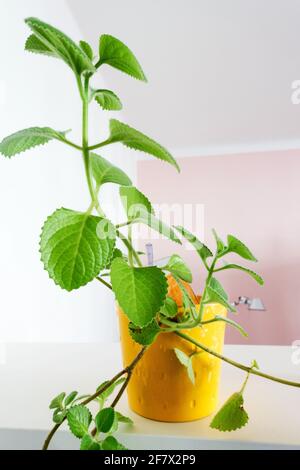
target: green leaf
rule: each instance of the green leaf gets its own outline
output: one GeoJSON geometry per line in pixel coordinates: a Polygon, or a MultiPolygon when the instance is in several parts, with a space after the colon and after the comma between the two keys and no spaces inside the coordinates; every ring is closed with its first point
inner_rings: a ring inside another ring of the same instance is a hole
{"type": "Polygon", "coordinates": [[[168,238],[176,243],[181,244],[181,242],[172,228],[164,223],[162,220],[157,218],[152,214],[144,210],[141,209],[137,212],[136,217],[133,221],[133,223],[141,223],[146,225],[153,230],[168,238]]]}
{"type": "Polygon", "coordinates": [[[112,36],[108,35],[102,35],[100,38],[99,51],[100,59],[99,66],[103,64],[107,64],[135,78],[146,82],[147,80],[143,71],[139,63],[134,55],[131,51],[126,45],[116,38],[112,36]]]}
{"type": "Polygon", "coordinates": [[[188,367],[187,365],[187,370],[188,376],[193,385],[195,385],[195,376],[193,367],[192,358],[191,356],[189,359],[188,367]]]}
{"type": "Polygon", "coordinates": [[[118,111],[122,109],[122,104],[118,96],[114,93],[112,91],[103,89],[104,90],[96,90],[93,94],[94,97],[96,101],[100,106],[103,110],[118,111]]]}
{"type": "Polygon", "coordinates": [[[203,299],[204,304],[215,303],[219,303],[226,307],[229,311],[234,312],[236,311],[235,307],[226,300],[218,291],[214,289],[210,286],[207,286],[206,291],[206,293],[203,299]]]}
{"type": "Polygon", "coordinates": [[[243,271],[250,275],[259,285],[263,285],[264,283],[264,281],[262,277],[252,270],[249,269],[235,264],[228,264],[221,268],[221,270],[235,269],[243,271]]]}
{"type": "Polygon", "coordinates": [[[178,307],[176,303],[172,298],[168,297],[167,297],[163,305],[160,309],[160,313],[161,313],[168,318],[173,318],[177,315],[178,311],[178,307]]]}
{"type": "Polygon", "coordinates": [[[90,60],[92,61],[94,57],[94,54],[91,46],[85,41],[81,40],[79,43],[79,45],[81,49],[90,60]]]}
{"type": "Polygon", "coordinates": [[[75,73],[79,75],[86,71],[94,73],[96,69],[88,57],[75,42],[62,32],[50,25],[39,20],[38,18],[26,18],[25,22],[33,32],[36,37],[54,54],[70,66],[75,73]]]}
{"type": "Polygon", "coordinates": [[[78,392],[76,391],[74,391],[70,393],[65,399],[64,403],[65,407],[69,406],[74,401],[78,394],[78,392]]]}
{"type": "Polygon", "coordinates": [[[63,411],[58,408],[54,411],[53,416],[53,422],[57,424],[61,424],[64,420],[67,414],[67,410],[63,410],[63,411]]]}
{"type": "Polygon", "coordinates": [[[58,210],[48,218],[43,227],[40,244],[41,258],[49,275],[60,287],[69,291],[73,290],[85,285],[96,277],[99,273],[101,269],[105,268],[111,259],[114,249],[116,236],[114,227],[108,220],[85,213],[81,213],[62,208],[58,210]]]}
{"type": "Polygon", "coordinates": [[[183,227],[181,226],[176,226],[175,229],[190,243],[191,243],[201,258],[202,260],[206,260],[208,258],[213,256],[213,254],[208,247],[201,242],[200,241],[197,237],[183,227]]]}
{"type": "Polygon", "coordinates": [[[80,450],[84,451],[92,451],[101,450],[101,444],[94,439],[90,434],[85,434],[82,439],[81,442],[80,450]]]}
{"type": "Polygon", "coordinates": [[[67,419],[70,430],[75,436],[82,439],[84,435],[88,433],[89,426],[92,420],[92,416],[89,410],[86,406],[78,405],[71,408],[70,409],[67,414],[67,419]]]}
{"type": "Polygon", "coordinates": [[[56,58],[58,58],[57,54],[55,53],[50,49],[37,37],[33,34],[28,37],[28,38],[25,44],[25,50],[34,53],[41,54],[49,56],[56,58]]]}
{"type": "Polygon", "coordinates": [[[66,132],[59,132],[52,129],[48,127],[43,128],[37,127],[33,127],[31,128],[25,129],[17,132],[3,139],[0,145],[0,153],[7,157],[11,157],[18,154],[30,149],[44,144],[54,139],[61,141],[64,141],[65,136],[66,132]]]}
{"type": "Polygon", "coordinates": [[[98,432],[109,433],[112,428],[115,422],[116,418],[115,410],[113,408],[109,407],[110,408],[105,408],[100,411],[96,416],[95,421],[98,432]]]}
{"type": "Polygon", "coordinates": [[[224,432],[227,431],[234,431],[241,428],[247,424],[249,417],[247,413],[243,407],[244,401],[243,397],[241,393],[234,393],[226,402],[213,419],[210,425],[211,428],[217,429],[224,432]]]}
{"type": "Polygon", "coordinates": [[[64,392],[62,392],[52,400],[49,406],[49,409],[55,409],[60,408],[58,409],[63,409],[63,402],[66,395],[66,393],[64,392]]]}
{"type": "Polygon", "coordinates": [[[189,268],[182,259],[181,257],[175,254],[171,256],[167,264],[164,268],[164,269],[177,276],[181,279],[189,283],[193,282],[192,281],[192,274],[189,268]]]}
{"type": "Polygon", "coordinates": [[[125,424],[129,424],[131,425],[133,424],[133,420],[129,417],[125,416],[119,412],[117,411],[116,410],[116,415],[119,423],[120,422],[125,424]]]}
{"type": "Polygon", "coordinates": [[[187,355],[182,351],[177,348],[174,348],[174,352],[175,352],[177,358],[182,365],[187,368],[189,364],[190,359],[188,355],[187,355]]]}
{"type": "Polygon", "coordinates": [[[122,170],[115,166],[110,162],[102,157],[94,153],[90,153],[90,158],[91,166],[93,175],[98,187],[106,183],[114,183],[120,185],[127,186],[131,186],[132,183],[129,177],[122,170]]]}
{"type": "Polygon", "coordinates": [[[128,147],[129,148],[141,151],[149,154],[157,158],[167,162],[174,166],[180,172],[177,162],[167,150],[159,144],[139,131],[117,120],[113,119],[110,122],[110,137],[107,143],[112,143],[119,142],[128,147]]]}
{"type": "Polygon", "coordinates": [[[226,248],[225,245],[215,230],[214,228],[212,231],[216,242],[217,248],[217,252],[218,254],[222,253],[225,249],[226,248]]]}
{"type": "Polygon", "coordinates": [[[120,443],[116,438],[112,436],[109,436],[103,441],[101,446],[103,450],[127,450],[127,448],[120,443]]]}
{"type": "Polygon", "coordinates": [[[243,258],[248,260],[255,261],[256,263],[257,260],[251,252],[248,247],[247,247],[239,240],[235,237],[231,235],[228,235],[227,239],[228,243],[228,247],[227,248],[228,252],[233,252],[237,254],[243,258]]]}
{"type": "Polygon", "coordinates": [[[115,293],[117,301],[124,312],[128,317],[136,326],[143,327],[150,323],[159,311],[164,302],[167,292],[168,287],[166,278],[163,272],[157,267],[131,268],[122,258],[118,258],[113,261],[111,268],[111,279],[113,290],[115,293]]]}
{"type": "Polygon", "coordinates": [[[144,212],[144,211],[149,213],[154,214],[154,210],[149,200],[143,193],[133,186],[123,185],[123,187],[121,186],[119,191],[122,203],[126,212],[128,219],[131,220],[135,219],[140,213],[141,211],[144,212]]]}
{"type": "Polygon", "coordinates": [[[209,284],[212,288],[220,294],[224,299],[228,300],[228,296],[226,292],[221,284],[216,278],[212,277],[209,284]]]}
{"type": "Polygon", "coordinates": [[[261,369],[260,368],[258,362],[254,359],[251,364],[251,368],[261,369]]]}
{"type": "Polygon", "coordinates": [[[158,335],[161,331],[158,324],[155,319],[151,323],[143,328],[140,328],[135,325],[131,322],[130,321],[129,327],[129,331],[130,335],[135,342],[142,345],[147,346],[152,344],[155,340],[158,335]]]}

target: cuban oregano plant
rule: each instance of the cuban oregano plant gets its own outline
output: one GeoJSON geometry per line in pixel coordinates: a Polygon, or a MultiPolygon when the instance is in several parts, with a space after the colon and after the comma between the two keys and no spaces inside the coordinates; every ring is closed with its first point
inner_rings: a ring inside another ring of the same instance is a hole
{"type": "Polygon", "coordinates": [[[89,106],[93,100],[105,111],[119,111],[123,107],[120,99],[112,90],[92,88],[91,80],[102,66],[108,65],[137,79],[146,82],[146,77],[136,57],[127,46],[113,36],[101,35],[99,42],[99,49],[95,54],[88,42],[82,41],[77,44],[56,28],[35,18],[29,18],[24,21],[32,31],[26,42],[25,49],[32,53],[45,55],[65,62],[73,71],[82,104],[82,138],[80,144],[70,141],[68,132],[55,130],[49,127],[34,127],[19,131],[3,139],[0,145],[0,152],[6,157],[10,158],[25,151],[54,140],[73,148],[83,160],[90,197],[89,207],[83,212],[68,208],[59,208],[48,217],[43,226],[40,241],[41,260],[50,277],[60,288],[70,291],[80,288],[95,280],[112,290],[118,303],[130,321],[129,332],[134,341],[141,346],[139,353],[131,363],[112,378],[100,385],[95,392],[84,396],[78,396],[78,391],[62,392],[51,401],[50,408],[53,412],[54,426],[47,437],[43,448],[47,449],[56,431],[66,421],[72,433],[81,441],[80,446],[82,450],[120,450],[125,448],[113,435],[123,423],[131,424],[131,420],[117,411],[116,407],[130,380],[135,366],[160,334],[172,333],[195,346],[195,352],[190,356],[175,348],[174,353],[194,384],[193,356],[204,351],[246,372],[246,379],[241,389],[233,394],[213,419],[211,426],[221,431],[232,431],[245,425],[249,419],[244,407],[244,390],[250,374],[299,388],[300,384],[266,374],[260,371],[255,360],[251,365],[243,365],[212,350],[189,335],[188,331],[208,323],[225,322],[246,335],[242,327],[233,320],[216,315],[210,320],[203,320],[204,307],[212,303],[223,304],[230,312],[235,310],[217,277],[219,272],[226,270],[240,270],[251,276],[258,284],[263,285],[263,279],[253,271],[238,264],[224,264],[221,259],[231,252],[248,261],[257,261],[250,250],[234,236],[228,235],[226,243],[214,232],[217,247],[214,252],[183,227],[169,227],[157,218],[150,201],[134,186],[127,175],[97,152],[115,143],[146,153],[167,163],[179,170],[177,163],[169,152],[155,141],[134,128],[116,119],[110,119],[109,136],[103,141],[91,144],[89,140],[89,106]],[[134,224],[144,224],[180,245],[182,237],[191,244],[207,270],[207,275],[199,309],[195,306],[183,281],[192,282],[192,273],[180,257],[174,253],[164,267],[143,266],[140,255],[132,244],[132,228],[134,224]],[[100,187],[108,183],[118,184],[126,218],[125,222],[115,225],[109,220],[101,207],[99,196],[100,187]],[[175,301],[167,295],[168,288],[166,277],[168,273],[172,275],[182,292],[185,313],[179,315],[175,301]],[[99,411],[93,416],[88,406],[92,402],[97,402],[99,411]],[[124,252],[116,247],[117,240],[124,248],[124,252]]]}

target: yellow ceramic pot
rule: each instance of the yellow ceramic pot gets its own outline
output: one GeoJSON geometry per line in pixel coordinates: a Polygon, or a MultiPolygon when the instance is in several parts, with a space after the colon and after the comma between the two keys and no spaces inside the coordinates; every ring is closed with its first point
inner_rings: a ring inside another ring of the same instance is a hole
{"type": "MultiPolygon", "coordinates": [[[[128,389],[128,399],[130,408],[135,412],[144,417],[159,421],[178,422],[193,421],[210,415],[216,408],[218,401],[221,361],[213,356],[200,350],[185,340],[172,333],[162,333],[149,348],[134,370],[128,389]],[[175,347],[189,355],[195,352],[200,353],[193,357],[193,366],[195,374],[195,386],[189,379],[185,368],[178,360],[174,352],[175,347]]],[[[217,352],[222,353],[224,340],[225,322],[217,322],[185,331],[186,333],[217,352]]],[[[128,331],[128,319],[119,308],[120,332],[124,366],[129,365],[142,347],[133,341],[128,331]]],[[[212,304],[205,307],[203,320],[209,320],[216,315],[226,316],[227,312],[221,304],[212,304]]]]}

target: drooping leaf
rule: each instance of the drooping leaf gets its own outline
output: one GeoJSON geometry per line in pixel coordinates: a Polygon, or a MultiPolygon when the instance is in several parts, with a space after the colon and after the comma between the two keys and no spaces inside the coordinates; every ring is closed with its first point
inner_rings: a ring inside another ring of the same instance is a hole
{"type": "Polygon", "coordinates": [[[211,286],[207,286],[206,291],[206,293],[203,299],[204,304],[215,303],[219,303],[226,307],[229,311],[234,312],[236,311],[235,307],[227,301],[227,299],[222,296],[219,291],[215,290],[211,286]]]}
{"type": "Polygon", "coordinates": [[[46,143],[54,139],[61,141],[63,141],[65,137],[66,132],[59,132],[52,129],[48,127],[43,128],[37,127],[33,127],[19,131],[3,139],[0,145],[0,153],[7,157],[11,157],[18,154],[35,147],[46,143]]]}
{"type": "Polygon", "coordinates": [[[116,438],[112,436],[108,436],[102,443],[101,446],[103,450],[127,450],[127,448],[119,442],[116,438]]]}
{"type": "Polygon", "coordinates": [[[119,191],[120,193],[121,200],[129,220],[133,220],[138,216],[140,212],[148,212],[154,215],[154,210],[148,198],[140,191],[136,187],[132,186],[124,185],[125,187],[121,186],[119,191]]]}
{"type": "Polygon", "coordinates": [[[88,433],[89,426],[92,420],[92,416],[89,410],[86,406],[81,405],[77,405],[69,409],[67,415],[67,419],[70,430],[77,438],[83,438],[84,435],[88,433]]]}
{"type": "Polygon", "coordinates": [[[193,385],[195,385],[195,375],[193,367],[192,358],[191,356],[189,359],[189,362],[187,368],[187,373],[189,378],[193,385]]]}
{"type": "Polygon", "coordinates": [[[224,243],[218,235],[215,229],[212,230],[216,243],[217,247],[217,253],[219,254],[223,252],[225,248],[225,244],[224,243]]]}
{"type": "Polygon", "coordinates": [[[164,302],[167,292],[167,281],[165,275],[158,267],[131,268],[123,258],[118,258],[113,261],[111,268],[111,280],[114,293],[120,306],[128,317],[136,326],[143,327],[150,323],[159,311],[164,302]]]}
{"type": "Polygon", "coordinates": [[[77,390],[72,392],[65,398],[64,404],[66,407],[70,405],[74,401],[78,394],[77,390]]]}
{"type": "Polygon", "coordinates": [[[67,414],[67,410],[61,410],[58,408],[54,411],[52,419],[54,423],[57,424],[61,424],[64,420],[67,414]]]}
{"type": "Polygon", "coordinates": [[[31,17],[26,19],[25,22],[33,32],[36,37],[49,49],[72,68],[71,69],[80,76],[84,71],[95,72],[95,68],[88,56],[87,56],[75,42],[62,32],[56,28],[36,18],[31,17]]]}
{"type": "Polygon", "coordinates": [[[116,415],[119,423],[120,422],[125,424],[129,424],[131,425],[133,424],[133,420],[129,417],[125,416],[119,412],[117,411],[116,410],[116,415]]]}
{"type": "Polygon", "coordinates": [[[33,34],[28,37],[28,38],[25,44],[25,50],[26,50],[33,53],[41,54],[49,56],[56,58],[59,58],[55,52],[54,52],[45,45],[38,37],[33,34]]]}
{"type": "Polygon", "coordinates": [[[177,348],[174,348],[174,351],[177,358],[181,364],[187,368],[189,363],[189,356],[182,351],[177,348]]]}
{"type": "Polygon", "coordinates": [[[86,41],[81,40],[79,43],[79,45],[82,50],[91,61],[92,61],[94,56],[92,48],[86,41]]]}
{"type": "Polygon", "coordinates": [[[81,441],[80,450],[83,451],[94,451],[101,450],[101,444],[94,439],[90,434],[85,434],[82,439],[81,441]]]}
{"type": "Polygon", "coordinates": [[[128,47],[118,39],[110,35],[102,35],[100,38],[99,51],[100,59],[99,66],[103,64],[107,64],[139,80],[147,81],[144,73],[139,63],[134,55],[128,47]]]}
{"type": "Polygon", "coordinates": [[[122,104],[118,96],[114,93],[112,91],[103,89],[104,90],[96,90],[93,94],[96,101],[100,106],[103,110],[116,111],[118,111],[122,109],[122,104]]]}
{"type": "Polygon", "coordinates": [[[93,175],[98,187],[106,183],[114,183],[120,185],[126,186],[130,186],[132,183],[129,177],[120,169],[104,158],[94,153],[90,153],[90,158],[91,166],[93,175]]]}
{"type": "Polygon", "coordinates": [[[142,328],[138,327],[131,322],[130,321],[129,327],[129,331],[130,335],[135,342],[144,346],[147,346],[152,344],[153,343],[160,332],[161,331],[158,324],[157,324],[156,320],[154,320],[146,326],[142,328]]]}
{"type": "Polygon", "coordinates": [[[173,318],[177,315],[178,311],[178,307],[176,303],[171,297],[167,297],[163,305],[160,309],[160,313],[162,313],[165,317],[169,318],[173,318]]]}
{"type": "Polygon", "coordinates": [[[235,264],[228,264],[221,268],[222,270],[235,269],[243,271],[250,275],[259,285],[263,285],[264,283],[264,281],[262,277],[252,270],[249,269],[235,264]]]}
{"type": "Polygon", "coordinates": [[[63,402],[66,395],[66,393],[64,392],[62,392],[52,400],[49,406],[49,409],[55,409],[60,408],[58,409],[63,409],[63,402]]]}
{"type": "Polygon", "coordinates": [[[182,259],[181,257],[175,254],[171,256],[167,264],[164,269],[177,276],[181,279],[189,283],[193,282],[192,281],[192,274],[189,268],[182,259]]]}
{"type": "Polygon", "coordinates": [[[235,237],[231,235],[228,235],[227,239],[228,245],[228,252],[233,252],[237,254],[243,258],[251,261],[255,261],[256,262],[257,260],[246,245],[239,240],[235,237]]]}
{"type": "Polygon", "coordinates": [[[105,408],[100,411],[96,416],[95,421],[98,432],[101,432],[106,433],[110,432],[113,426],[116,419],[117,419],[116,416],[115,411],[113,408],[109,407],[110,408],[105,408]]]}
{"type": "Polygon", "coordinates": [[[217,429],[224,432],[227,431],[234,431],[241,428],[247,424],[249,417],[243,406],[244,402],[243,395],[240,393],[234,393],[226,402],[223,406],[218,412],[213,419],[210,425],[211,428],[217,429]]]}
{"type": "Polygon", "coordinates": [[[110,137],[106,143],[115,143],[119,142],[128,147],[129,148],[144,152],[169,163],[175,167],[179,171],[179,167],[176,161],[170,153],[166,149],[156,142],[139,131],[117,120],[113,119],[110,122],[110,137]]]}
{"type": "Polygon", "coordinates": [[[96,277],[99,273],[109,262],[112,256],[114,250],[116,237],[114,226],[106,219],[62,208],[58,210],[47,219],[42,230],[40,245],[41,258],[49,275],[60,287],[69,291],[73,290],[85,285],[96,277]]]}
{"type": "Polygon", "coordinates": [[[221,284],[216,278],[212,277],[210,280],[210,284],[208,284],[224,298],[227,300],[228,300],[228,296],[226,292],[221,284]]]}
{"type": "Polygon", "coordinates": [[[197,237],[183,227],[181,226],[177,226],[173,228],[175,228],[188,242],[192,244],[196,251],[198,253],[202,260],[206,260],[208,258],[213,256],[213,254],[209,248],[201,242],[200,241],[197,237]]]}

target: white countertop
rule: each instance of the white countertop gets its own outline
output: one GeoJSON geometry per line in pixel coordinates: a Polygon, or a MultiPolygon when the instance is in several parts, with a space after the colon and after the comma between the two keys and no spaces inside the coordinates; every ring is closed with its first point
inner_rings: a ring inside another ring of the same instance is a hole
{"type": "MultiPolygon", "coordinates": [[[[120,344],[70,344],[9,344],[0,348],[0,428],[13,429],[48,430],[51,426],[51,413],[48,407],[51,398],[60,392],[78,390],[80,394],[92,393],[101,382],[110,378],[121,369],[120,344]]],[[[133,427],[128,427],[123,431],[133,437],[137,434],[147,436],[159,436],[196,439],[198,441],[236,441],[240,442],[276,445],[295,445],[300,447],[300,389],[290,387],[251,376],[245,394],[245,407],[250,417],[249,425],[234,433],[221,433],[209,428],[210,418],[194,422],[176,424],[155,422],[141,417],[128,410],[126,396],[121,401],[118,408],[132,417],[135,423],[133,427]]],[[[294,351],[290,346],[247,346],[227,345],[223,354],[249,365],[252,359],[256,359],[262,371],[287,378],[291,380],[300,381],[300,365],[293,364],[291,356],[294,351]]],[[[245,374],[229,365],[223,363],[220,404],[233,392],[239,390],[245,374]]]]}

